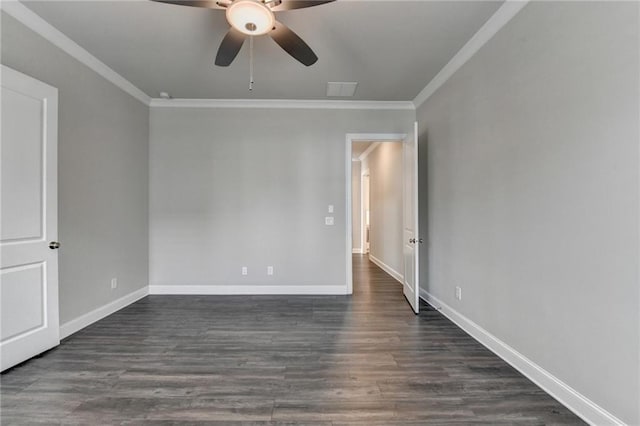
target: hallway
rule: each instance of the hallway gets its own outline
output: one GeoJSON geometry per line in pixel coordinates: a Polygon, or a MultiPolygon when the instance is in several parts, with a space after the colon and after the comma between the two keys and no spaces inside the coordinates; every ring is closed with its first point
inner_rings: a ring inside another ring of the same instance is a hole
{"type": "Polygon", "coordinates": [[[413,314],[403,296],[400,284],[361,255],[354,255],[354,296],[149,296],[64,340],[59,347],[1,375],[1,424],[176,424],[212,422],[219,424],[304,424],[335,425],[461,424],[480,423],[495,425],[583,424],[578,418],[426,304],[419,316],[413,314]]]}

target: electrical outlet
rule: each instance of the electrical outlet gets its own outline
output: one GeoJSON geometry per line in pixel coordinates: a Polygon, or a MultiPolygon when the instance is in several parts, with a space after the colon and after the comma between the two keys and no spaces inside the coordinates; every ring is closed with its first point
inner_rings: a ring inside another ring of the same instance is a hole
{"type": "Polygon", "coordinates": [[[267,275],[272,275],[274,274],[274,270],[273,266],[267,266],[267,275]]]}
{"type": "Polygon", "coordinates": [[[332,226],[334,225],[334,217],[330,216],[326,217],[325,218],[325,225],[332,226]]]}
{"type": "Polygon", "coordinates": [[[111,281],[111,288],[112,290],[117,288],[118,284],[118,282],[117,278],[112,278],[111,281]]]}
{"type": "Polygon", "coordinates": [[[247,274],[248,276],[248,268],[245,266],[243,266],[241,271],[242,275],[246,276],[247,274]]]}
{"type": "Polygon", "coordinates": [[[462,291],[461,287],[457,286],[455,288],[455,296],[457,300],[461,300],[462,298],[462,291]]]}

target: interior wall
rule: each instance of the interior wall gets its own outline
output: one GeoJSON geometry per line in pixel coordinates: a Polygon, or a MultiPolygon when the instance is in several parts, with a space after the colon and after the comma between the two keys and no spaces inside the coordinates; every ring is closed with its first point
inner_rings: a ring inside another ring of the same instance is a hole
{"type": "Polygon", "coordinates": [[[67,322],[134,291],[148,285],[148,150],[149,108],[68,55],[3,12],[1,18],[1,63],[59,89],[58,183],[59,235],[61,246],[59,252],[59,299],[61,324],[67,322]],[[111,290],[111,278],[118,278],[118,289],[111,290]]]}
{"type": "Polygon", "coordinates": [[[303,287],[312,285],[345,286],[346,268],[346,186],[352,176],[346,176],[346,133],[404,132],[410,126],[416,115],[412,110],[247,109],[158,107],[151,110],[150,159],[150,282],[155,286],[184,285],[217,286],[270,285],[303,287]],[[334,226],[324,225],[326,216],[334,216],[334,226]],[[274,266],[274,276],[266,275],[267,266],[274,266]],[[242,266],[249,268],[246,276],[241,275],[242,266]],[[334,214],[328,213],[328,205],[334,205],[334,214]]]}
{"type": "Polygon", "coordinates": [[[361,224],[361,161],[352,161],[352,205],[352,248],[354,252],[362,252],[362,244],[361,237],[362,233],[361,224]]]}
{"type": "Polygon", "coordinates": [[[428,226],[430,249],[428,259],[423,258],[422,270],[428,272],[423,288],[627,424],[640,424],[639,359],[640,314],[638,225],[639,215],[639,43],[638,2],[531,2],[471,59],[418,110],[421,156],[428,166],[421,168],[421,195],[428,197],[421,227],[428,226]],[[454,298],[454,286],[462,286],[462,301],[454,298]]]}
{"type": "Polygon", "coordinates": [[[367,229],[367,211],[370,215],[370,177],[368,169],[365,168],[361,162],[361,181],[362,197],[361,201],[362,215],[361,221],[364,229],[360,232],[364,234],[363,243],[363,254],[370,254],[370,240],[367,236],[367,232],[371,233],[367,229]]]}
{"type": "Polygon", "coordinates": [[[403,250],[403,201],[402,142],[382,142],[362,160],[362,170],[369,170],[370,178],[370,256],[394,271],[397,278],[404,276],[403,250]]]}

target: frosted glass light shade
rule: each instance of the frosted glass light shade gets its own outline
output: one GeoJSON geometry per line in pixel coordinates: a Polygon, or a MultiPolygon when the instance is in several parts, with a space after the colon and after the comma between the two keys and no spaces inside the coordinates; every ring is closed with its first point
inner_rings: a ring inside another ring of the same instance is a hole
{"type": "Polygon", "coordinates": [[[226,16],[228,21],[232,27],[241,32],[248,35],[262,35],[267,33],[273,29],[275,22],[274,14],[268,6],[259,1],[253,0],[236,0],[226,8],[226,16]]]}

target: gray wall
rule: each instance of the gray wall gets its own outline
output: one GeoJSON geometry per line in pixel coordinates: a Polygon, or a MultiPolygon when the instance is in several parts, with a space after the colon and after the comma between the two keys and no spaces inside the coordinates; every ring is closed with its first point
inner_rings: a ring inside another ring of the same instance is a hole
{"type": "Polygon", "coordinates": [[[403,251],[403,201],[402,142],[381,142],[363,161],[363,170],[369,170],[370,178],[370,255],[396,271],[400,276],[404,276],[403,251]]]}
{"type": "Polygon", "coordinates": [[[428,225],[430,253],[422,268],[429,271],[422,284],[428,291],[590,399],[629,424],[639,424],[639,340],[640,333],[638,269],[639,171],[638,142],[639,46],[638,3],[531,2],[418,110],[421,156],[427,163],[426,173],[421,174],[422,195],[428,197],[422,229],[428,225]],[[456,302],[453,288],[461,285],[464,299],[456,302]]]}
{"type": "Polygon", "coordinates": [[[415,116],[413,111],[346,110],[291,110],[188,108],[152,108],[150,136],[150,281],[152,285],[311,285],[345,285],[346,184],[351,179],[346,175],[345,133],[406,132],[415,116]],[[335,205],[335,226],[324,226],[328,204],[335,205]],[[273,265],[276,273],[271,278],[266,275],[266,265],[273,265]],[[249,276],[240,276],[241,266],[249,267],[249,276]]]}
{"type": "Polygon", "coordinates": [[[51,85],[59,89],[58,184],[59,236],[62,246],[59,252],[59,296],[61,324],[104,305],[148,284],[148,107],[124,92],[2,12],[2,50],[1,63],[51,85]],[[118,278],[118,288],[112,292],[109,281],[114,277],[118,278]]]}
{"type": "Polygon", "coordinates": [[[362,245],[361,236],[362,232],[361,225],[361,161],[352,161],[352,236],[352,248],[358,250],[362,249],[362,245]]]}

